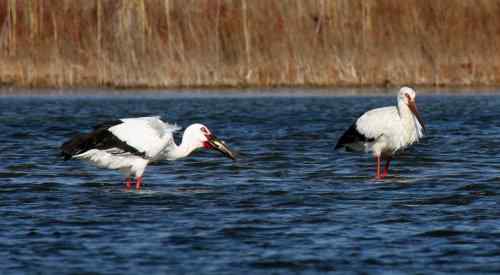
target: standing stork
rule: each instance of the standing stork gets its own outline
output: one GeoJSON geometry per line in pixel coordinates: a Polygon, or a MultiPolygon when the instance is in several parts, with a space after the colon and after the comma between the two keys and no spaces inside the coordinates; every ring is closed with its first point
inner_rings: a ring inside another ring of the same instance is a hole
{"type": "Polygon", "coordinates": [[[345,131],[336,144],[335,149],[344,147],[349,151],[357,151],[372,152],[377,164],[376,173],[376,179],[383,179],[388,173],[390,163],[394,154],[398,151],[422,139],[425,126],[417,110],[415,101],[416,93],[412,88],[406,87],[402,87],[399,92],[397,98],[397,106],[392,106],[373,109],[365,113],[354,122],[347,131],[345,131]],[[381,173],[381,160],[386,160],[386,164],[383,173],[381,173]]]}
{"type": "Polygon", "coordinates": [[[65,160],[72,159],[78,159],[85,160],[99,167],[119,170],[125,175],[127,188],[131,188],[131,176],[135,177],[137,191],[141,188],[143,174],[148,164],[161,160],[174,160],[186,157],[195,150],[201,148],[212,149],[222,152],[225,156],[234,160],[235,155],[224,142],[216,138],[206,126],[197,123],[191,125],[184,131],[181,144],[177,145],[174,140],[173,133],[179,130],[177,126],[164,122],[158,117],[141,117],[137,118],[127,118],[103,123],[96,126],[91,133],[78,134],[70,139],[61,146],[62,155],[65,160]]]}

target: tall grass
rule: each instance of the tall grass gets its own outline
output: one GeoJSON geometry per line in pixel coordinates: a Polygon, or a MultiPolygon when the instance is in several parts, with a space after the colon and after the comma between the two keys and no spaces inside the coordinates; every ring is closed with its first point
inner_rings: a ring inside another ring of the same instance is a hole
{"type": "Polygon", "coordinates": [[[345,85],[500,85],[500,1],[494,0],[271,0],[1,0],[0,5],[0,84],[7,85],[41,87],[86,86],[139,87],[216,86],[345,85]]]}

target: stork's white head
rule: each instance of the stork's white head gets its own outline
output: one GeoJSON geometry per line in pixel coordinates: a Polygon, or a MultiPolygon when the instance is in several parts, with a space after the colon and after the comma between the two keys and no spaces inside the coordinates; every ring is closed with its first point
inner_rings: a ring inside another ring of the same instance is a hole
{"type": "Polygon", "coordinates": [[[424,130],[425,130],[425,126],[422,119],[421,118],[416,106],[415,97],[416,99],[416,94],[415,90],[409,87],[402,87],[399,92],[398,95],[398,101],[403,103],[408,106],[411,111],[418,121],[424,130]]]}
{"type": "Polygon", "coordinates": [[[400,89],[398,96],[398,100],[402,101],[406,104],[409,105],[411,101],[415,102],[416,93],[414,89],[405,86],[400,89]]]}
{"type": "Polygon", "coordinates": [[[209,128],[202,124],[196,123],[187,127],[183,134],[183,143],[185,142],[190,145],[193,149],[203,148],[207,149],[211,149],[219,151],[225,155],[225,156],[234,160],[235,158],[235,153],[230,150],[226,144],[222,141],[216,138],[209,129],[209,128]]]}

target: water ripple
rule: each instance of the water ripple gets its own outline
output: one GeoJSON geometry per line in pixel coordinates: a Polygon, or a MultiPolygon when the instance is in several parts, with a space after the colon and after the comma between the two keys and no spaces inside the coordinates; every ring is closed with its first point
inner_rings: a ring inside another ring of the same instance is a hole
{"type": "Polygon", "coordinates": [[[157,95],[142,97],[7,97],[0,100],[0,183],[0,208],[2,212],[0,242],[0,273],[52,274],[54,270],[70,274],[236,274],[337,273],[341,274],[376,273],[496,273],[500,272],[499,249],[500,227],[498,201],[500,137],[500,96],[419,96],[419,106],[428,127],[428,137],[396,158],[389,177],[382,181],[374,180],[374,160],[369,156],[333,151],[336,139],[362,110],[394,103],[394,97],[199,97],[187,96],[165,97],[157,95]],[[194,122],[203,122],[240,153],[240,160],[232,162],[214,153],[200,153],[182,161],[161,163],[147,167],[143,191],[126,191],[121,175],[76,161],[63,162],[58,156],[58,146],[76,131],[88,130],[98,121],[140,115],[159,115],[184,127],[194,122]]]}

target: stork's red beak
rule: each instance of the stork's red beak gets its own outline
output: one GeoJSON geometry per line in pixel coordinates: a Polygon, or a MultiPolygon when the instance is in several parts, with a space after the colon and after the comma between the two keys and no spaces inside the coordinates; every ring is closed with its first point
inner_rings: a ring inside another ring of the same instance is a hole
{"type": "Polygon", "coordinates": [[[416,106],[415,100],[409,100],[409,101],[408,105],[410,109],[415,116],[425,132],[425,126],[416,106]]]}
{"type": "Polygon", "coordinates": [[[208,134],[207,136],[206,134],[207,140],[204,144],[205,149],[212,149],[216,150],[220,152],[227,157],[233,160],[236,160],[236,154],[221,140],[220,140],[213,135],[212,134],[208,134]]]}

